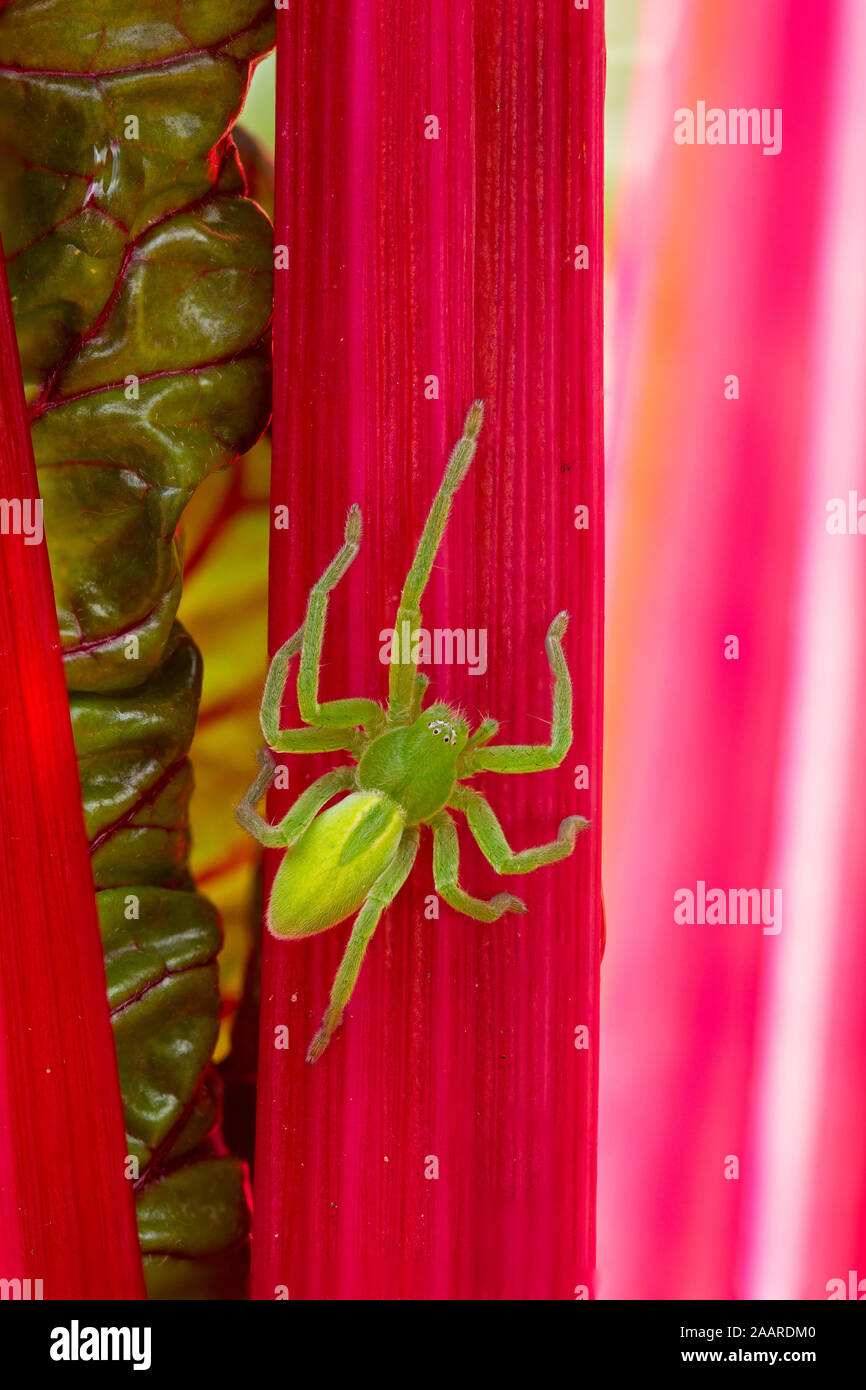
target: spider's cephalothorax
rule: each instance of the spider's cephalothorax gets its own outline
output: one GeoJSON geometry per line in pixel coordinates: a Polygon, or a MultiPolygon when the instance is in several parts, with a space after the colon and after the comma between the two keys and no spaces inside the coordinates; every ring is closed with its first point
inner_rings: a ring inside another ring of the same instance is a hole
{"type": "Polygon", "coordinates": [[[422,823],[444,808],[452,792],[457,775],[458,757],[468,739],[468,726],[445,705],[435,704],[422,712],[412,724],[387,730],[371,741],[362,754],[358,769],[358,781],[362,788],[384,792],[402,807],[409,825],[422,823]]]}
{"type": "MultiPolygon", "coordinates": [[[[366,697],[318,702],[318,680],[328,596],[359,552],[361,512],[353,505],[347,516],[344,544],[309,595],[305,623],[277,652],[271,663],[261,707],[261,726],[270,748],[284,753],[347,750],[354,764],[329,771],[307,788],[278,825],[269,825],[254,809],[274,779],[275,765],[269,750],[259,752],[261,771],[237,809],[238,821],[265,846],[286,848],[268,902],[267,925],[275,936],[294,938],[314,934],[358,913],[333,985],[330,1002],[306,1057],[313,1062],[321,1055],[342,1018],[378,920],[409,875],[417,852],[420,825],[430,826],[434,841],[433,868],[436,891],[450,906],[479,921],[493,921],[507,911],[525,912],[523,901],[504,892],[487,901],[470,896],[458,883],[459,845],[451,809],[461,812],[481,850],[500,874],[524,873],[569,856],[585,821],[574,815],[562,820],[556,841],[513,853],[494,812],[480,792],[462,783],[477,772],[526,773],[560,766],[571,741],[571,684],[561,644],[569,616],[561,611],[547,629],[546,650],[554,681],[551,741],[543,745],[490,745],[499,728],[495,720],[486,718],[471,735],[466,720],[442,702],[422,708],[427,681],[412,659],[392,664],[387,708],[366,697]],[[279,720],[289,661],[300,652],[297,686],[299,714],[306,727],[282,730],[279,720]],[[341,793],[343,799],[325,809],[341,793]]],[[[452,499],[472,462],[483,413],[481,401],[473,403],[430,512],[403,591],[395,625],[420,626],[420,601],[446,526],[452,499]]]]}

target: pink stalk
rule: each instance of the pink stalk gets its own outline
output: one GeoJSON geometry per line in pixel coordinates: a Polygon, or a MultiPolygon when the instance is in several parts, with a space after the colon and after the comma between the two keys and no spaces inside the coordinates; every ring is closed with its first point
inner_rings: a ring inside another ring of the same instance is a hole
{"type": "MultiPolygon", "coordinates": [[[[388,669],[378,657],[421,526],[470,401],[484,397],[487,411],[479,454],[461,493],[423,606],[426,627],[487,629],[488,670],[433,665],[431,696],[459,701],[475,723],[488,712],[501,719],[507,740],[544,741],[550,718],[550,681],[542,645],[549,620],[564,606],[573,616],[564,644],[575,687],[575,738],[564,765],[554,773],[483,779],[483,787],[517,847],[548,839],[569,812],[593,819],[571,859],[519,881],[529,914],[481,926],[435,902],[427,836],[412,876],[377,930],[343,1028],[316,1067],[303,1062],[347,937],[348,924],[302,943],[267,940],[264,950],[253,1274],[255,1298],[571,1299],[592,1290],[598,1013],[602,574],[601,357],[601,110],[604,70],[602,5],[583,11],[564,3],[426,5],[364,0],[338,12],[300,0],[279,17],[276,243],[288,246],[289,268],[277,274],[273,507],[289,506],[290,528],[271,534],[271,650],[300,625],[308,591],[341,539],[347,505],[360,502],[366,527],[360,558],[332,596],[320,696],[386,696],[388,669]],[[588,508],[588,529],[574,526],[578,506],[588,508]],[[575,788],[581,766],[588,768],[588,790],[575,788]],[[285,1024],[289,1049],[274,1045],[285,1024]]],[[[503,887],[460,825],[462,882],[485,897],[503,887]]],[[[290,760],[291,790],[272,797],[272,817],[339,756],[290,760]]],[[[299,723],[290,688],[282,722],[299,723]]]]}
{"type": "MultiPolygon", "coordinates": [[[[130,1299],[144,1297],[131,1185],[124,1177],[124,1128],[98,925],[46,545],[33,543],[11,524],[0,537],[0,805],[0,1189],[0,1277],[12,1281],[13,1296],[52,1299],[130,1299]]],[[[38,495],[7,283],[0,252],[0,498],[31,510],[38,495]]]]}
{"type": "Polygon", "coordinates": [[[685,22],[672,45],[667,7],[647,7],[651,22],[665,21],[668,43],[648,33],[648,50],[667,57],[632,132],[644,181],[626,186],[615,266],[624,318],[613,323],[618,373],[611,414],[621,421],[613,460],[608,648],[605,877],[608,924],[600,1198],[600,1292],[605,1298],[826,1298],[826,1279],[863,1260],[863,911],[862,785],[863,561],[857,538],[827,535],[825,503],[863,484],[863,193],[859,169],[866,118],[857,72],[866,40],[859,3],[800,9],[776,0],[722,6],[702,0],[682,10],[685,22]],[[752,146],[675,145],[673,112],[701,101],[716,107],[782,110],[782,150],[773,157],[752,146]],[[753,924],[675,923],[674,893],[709,888],[781,890],[780,931],[753,924]],[[739,396],[725,394],[729,375],[738,377],[739,396]]]}

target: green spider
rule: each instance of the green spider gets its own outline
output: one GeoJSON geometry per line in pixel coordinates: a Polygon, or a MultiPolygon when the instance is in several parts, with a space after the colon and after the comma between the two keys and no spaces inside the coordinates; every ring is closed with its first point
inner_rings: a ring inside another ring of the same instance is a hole
{"type": "MultiPolygon", "coordinates": [[[[276,769],[269,749],[258,752],[261,770],[236,810],[239,823],[264,846],[287,849],[276,873],[266,915],[268,928],[277,937],[300,938],[328,929],[357,913],[321,1025],[308,1050],[307,1062],[318,1060],[341,1022],[377,923],[406,880],[416,858],[421,824],[430,826],[434,836],[433,868],[436,891],[453,908],[479,921],[491,922],[507,912],[525,913],[525,903],[505,892],[485,901],[470,895],[458,884],[459,844],[450,809],[462,812],[482,852],[499,874],[526,873],[569,856],[586,821],[575,815],[562,820],[556,841],[517,852],[511,850],[498,819],[481,793],[462,783],[477,772],[523,773],[559,767],[571,743],[571,684],[561,644],[569,614],[560,611],[549,626],[545,646],[554,681],[552,730],[549,744],[488,746],[498,731],[498,721],[486,717],[471,736],[467,722],[444,702],[421,708],[429,679],[417,671],[417,659],[391,664],[388,709],[368,698],[350,698],[319,703],[318,684],[328,597],[359,552],[361,511],[355,504],[348,510],[344,543],[309,595],[304,625],[274,654],[261,704],[261,727],[271,750],[301,754],[346,749],[356,764],[328,771],[305,790],[277,826],[267,823],[254,808],[274,780],[276,769]],[[280,712],[290,659],[300,652],[296,699],[305,728],[281,729],[280,712]],[[324,806],[340,793],[349,793],[327,811],[324,806]]],[[[483,417],[483,402],[473,403],[431,509],[403,589],[394,631],[420,627],[420,602],[448,521],[452,500],[472,462],[483,417]]]]}

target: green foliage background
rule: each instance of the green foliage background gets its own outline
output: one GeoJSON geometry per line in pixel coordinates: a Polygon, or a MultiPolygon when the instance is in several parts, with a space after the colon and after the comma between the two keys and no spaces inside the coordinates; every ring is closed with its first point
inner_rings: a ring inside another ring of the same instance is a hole
{"type": "Polygon", "coordinates": [[[13,0],[0,13],[0,214],[41,492],[98,902],[131,1157],[137,1162],[136,1199],[146,1276],[152,1297],[239,1297],[246,1281],[248,1215],[243,1164],[228,1154],[220,1132],[221,1085],[211,1061],[221,1014],[215,957],[221,938],[216,911],[195,889],[188,867],[192,740],[201,685],[200,653],[177,619],[182,577],[180,517],[200,482],[251,448],[270,410],[269,328],[272,305],[272,233],[267,217],[250,199],[229,129],[244,101],[251,62],[273,45],[274,9],[260,0],[134,0],[122,8],[112,0],[13,0]]]}

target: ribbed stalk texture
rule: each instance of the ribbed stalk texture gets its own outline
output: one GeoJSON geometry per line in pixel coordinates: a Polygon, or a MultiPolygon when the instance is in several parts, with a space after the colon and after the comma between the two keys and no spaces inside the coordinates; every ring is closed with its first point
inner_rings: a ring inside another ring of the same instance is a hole
{"type": "MultiPolygon", "coordinates": [[[[366,524],[361,556],[332,597],[320,696],[387,696],[388,669],[379,656],[425,516],[470,402],[482,396],[487,413],[479,454],[459,497],[423,606],[425,627],[487,631],[487,670],[434,664],[429,696],[459,702],[473,723],[492,713],[508,741],[546,741],[552,709],[544,633],[559,608],[572,612],[565,647],[575,686],[575,742],[559,770],[528,776],[478,778],[516,848],[554,837],[562,816],[577,812],[593,819],[571,859],[523,879],[498,880],[461,827],[461,881],[476,895],[516,889],[527,899],[529,914],[480,925],[435,903],[427,834],[412,876],[378,927],[343,1028],[316,1067],[303,1063],[346,939],[348,923],[304,943],[267,940],[264,952],[252,1295],[259,1298],[570,1299],[592,1291],[598,1007],[602,580],[601,192],[602,4],[582,12],[564,1],[515,5],[360,0],[340,9],[301,2],[279,16],[276,238],[288,248],[288,269],[276,273],[273,507],[288,506],[290,529],[271,533],[271,650],[301,624],[308,590],[339,543],[348,503],[360,503],[366,524]],[[281,1026],[289,1028],[289,1048],[274,1046],[281,1026]]],[[[272,797],[273,815],[339,756],[290,760],[290,789],[272,797]]],[[[291,689],[282,722],[299,723],[291,689]]]]}

